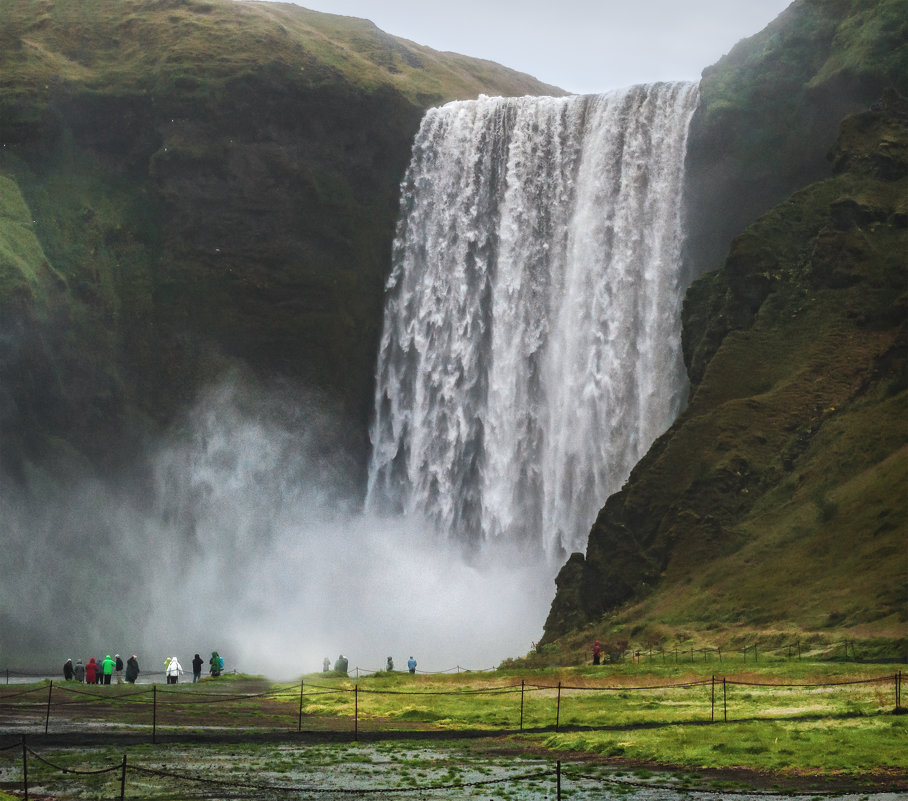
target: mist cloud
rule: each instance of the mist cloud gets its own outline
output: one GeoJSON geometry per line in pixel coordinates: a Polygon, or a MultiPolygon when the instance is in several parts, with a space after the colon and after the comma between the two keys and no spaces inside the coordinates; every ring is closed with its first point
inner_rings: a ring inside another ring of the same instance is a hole
{"type": "Polygon", "coordinates": [[[37,504],[4,483],[0,501],[7,555],[0,570],[2,658],[12,669],[48,669],[67,659],[136,652],[144,671],[162,670],[164,656],[176,653],[185,666],[194,654],[218,650],[233,669],[285,678],[321,669],[322,659],[344,653],[352,666],[379,670],[390,655],[400,668],[412,653],[422,669],[491,668],[507,657],[525,654],[539,635],[552,595],[554,567],[499,546],[466,558],[459,545],[439,537],[418,521],[362,516],[356,467],[333,445],[334,423],[315,400],[262,392],[234,380],[213,389],[187,417],[178,431],[147,454],[150,486],[140,490],[84,477],[69,487],[44,488],[37,504]]]}

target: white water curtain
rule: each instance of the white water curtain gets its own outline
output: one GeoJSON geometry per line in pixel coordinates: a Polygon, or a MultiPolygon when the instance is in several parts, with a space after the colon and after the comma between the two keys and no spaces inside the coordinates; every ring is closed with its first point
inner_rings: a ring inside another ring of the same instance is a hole
{"type": "Polygon", "coordinates": [[[423,121],[404,183],[379,358],[367,505],[371,510],[423,516],[453,537],[479,544],[492,539],[513,542],[554,562],[582,547],[597,512],[680,409],[688,393],[680,343],[683,166],[688,125],[698,98],[696,84],[666,82],[602,95],[561,98],[480,98],[429,110],[423,121]]]}

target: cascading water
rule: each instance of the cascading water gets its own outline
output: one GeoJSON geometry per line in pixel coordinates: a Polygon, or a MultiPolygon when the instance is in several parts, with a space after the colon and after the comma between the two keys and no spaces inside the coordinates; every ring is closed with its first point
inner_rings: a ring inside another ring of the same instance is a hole
{"type": "Polygon", "coordinates": [[[688,124],[697,100],[697,84],[669,82],[601,95],[560,98],[489,98],[453,103],[429,111],[422,122],[404,184],[379,357],[367,508],[423,516],[452,536],[476,543],[492,540],[516,542],[558,561],[566,551],[581,549],[598,510],[678,412],[688,390],[680,353],[680,311],[684,282],[680,274],[682,177],[688,124]]]}

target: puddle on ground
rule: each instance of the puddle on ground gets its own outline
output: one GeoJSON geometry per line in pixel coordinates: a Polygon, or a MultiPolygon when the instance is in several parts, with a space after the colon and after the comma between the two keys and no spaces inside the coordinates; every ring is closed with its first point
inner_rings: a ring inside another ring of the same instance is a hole
{"type": "MultiPolygon", "coordinates": [[[[119,798],[124,753],[127,765],[125,795],[134,801],[184,798],[265,801],[272,799],[323,799],[330,801],[368,796],[372,799],[512,799],[516,801],[553,801],[558,797],[575,801],[689,801],[693,799],[736,799],[740,801],[790,801],[791,795],[752,791],[731,784],[715,785],[693,772],[677,774],[624,770],[592,763],[561,762],[560,782],[556,760],[537,756],[495,755],[457,743],[422,745],[390,742],[304,745],[296,744],[144,745],[124,748],[94,747],[34,749],[53,766],[31,757],[28,767],[30,796],[55,795],[71,799],[119,798]],[[71,771],[109,771],[92,775],[63,773],[64,767],[71,771]]],[[[0,753],[0,788],[21,789],[22,773],[21,753],[14,749],[0,753]]],[[[897,793],[825,794],[801,791],[798,795],[812,799],[834,798],[849,801],[896,801],[905,797],[897,793]]]]}

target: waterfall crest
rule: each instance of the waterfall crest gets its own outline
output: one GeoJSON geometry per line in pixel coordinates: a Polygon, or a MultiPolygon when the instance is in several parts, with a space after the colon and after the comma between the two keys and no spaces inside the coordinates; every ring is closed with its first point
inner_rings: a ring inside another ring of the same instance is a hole
{"type": "Polygon", "coordinates": [[[677,415],[688,392],[680,342],[682,220],[680,210],[687,128],[697,100],[697,84],[665,82],[602,95],[561,98],[486,98],[452,103],[426,112],[404,182],[378,362],[367,509],[426,517],[440,530],[468,542],[509,541],[558,561],[566,552],[583,549],[591,524],[608,495],[619,489],[633,466],[677,415]]]}

